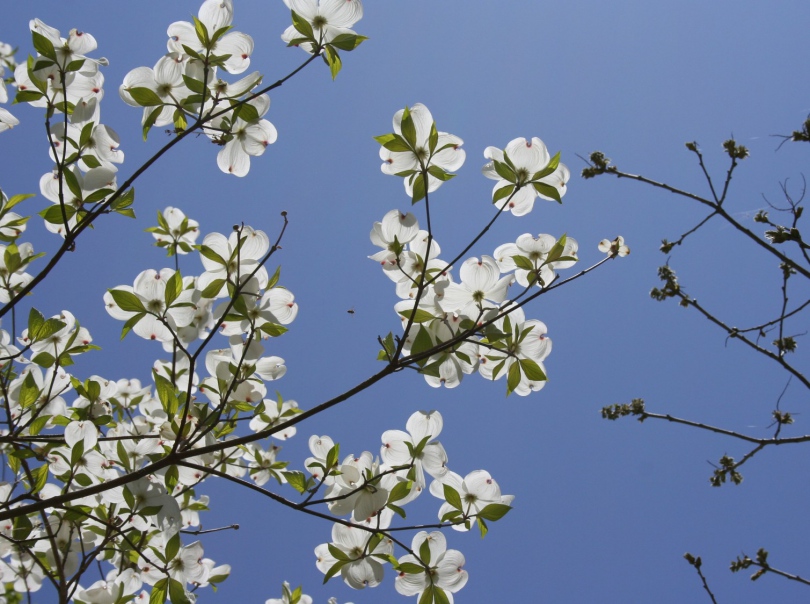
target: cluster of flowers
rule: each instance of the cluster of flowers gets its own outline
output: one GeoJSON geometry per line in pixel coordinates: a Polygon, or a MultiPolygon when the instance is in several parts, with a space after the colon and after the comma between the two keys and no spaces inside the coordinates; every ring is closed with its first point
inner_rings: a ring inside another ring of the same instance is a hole
{"type": "Polygon", "coordinates": [[[312,456],[304,462],[318,485],[327,485],[324,500],[332,513],[338,516],[350,515],[350,522],[334,523],[331,542],[319,545],[315,550],[317,566],[329,579],[339,573],[346,583],[356,589],[378,586],[383,578],[385,564],[390,562],[397,573],[395,584],[397,591],[406,596],[417,595],[420,602],[428,591],[427,601],[453,601],[453,594],[466,585],[468,576],[464,568],[465,558],[458,550],[447,550],[443,533],[421,531],[414,536],[410,547],[396,542],[409,552],[398,559],[394,557],[394,538],[385,533],[396,513],[404,517],[403,506],[415,500],[426,488],[425,472],[434,479],[429,488],[431,493],[443,501],[438,513],[439,520],[460,531],[466,531],[478,522],[483,536],[487,529],[486,521],[497,520],[509,511],[513,496],[502,495],[497,482],[484,470],[473,471],[464,478],[448,469],[446,451],[437,439],[443,427],[441,413],[419,411],[410,416],[405,430],[389,430],[383,433],[379,459],[367,451],[356,457],[351,454],[338,464],[339,447],[327,436],[311,437],[309,443],[312,456]]]}
{"type": "MultiPolygon", "coordinates": [[[[578,245],[574,238],[524,234],[515,242],[498,246],[491,255],[466,259],[459,269],[459,283],[453,277],[451,264],[439,258],[442,249],[431,233],[421,229],[413,214],[392,210],[372,228],[371,241],[383,250],[369,257],[381,264],[385,274],[396,284],[396,292],[401,301],[394,306],[406,330],[402,352],[416,358],[430,386],[456,387],[465,375],[476,371],[490,380],[507,376],[507,393],[526,395],[545,386],[546,376],[543,362],[552,349],[545,324],[537,320],[526,320],[521,305],[507,298],[509,288],[515,281],[524,288],[520,296],[524,297],[534,288],[548,287],[557,277],[557,271],[576,264],[578,245]],[[442,351],[431,354],[425,352],[443,345],[442,351]]],[[[459,137],[438,131],[428,108],[419,103],[394,115],[394,133],[376,138],[381,144],[382,172],[405,178],[405,190],[415,202],[435,190],[463,164],[465,157],[459,137]]],[[[519,216],[530,211],[537,197],[560,200],[570,173],[557,156],[552,158],[540,138],[512,140],[503,151],[489,146],[484,155],[491,161],[482,168],[485,175],[498,181],[493,191],[493,202],[519,216]]]]}
{"type": "MultiPolygon", "coordinates": [[[[145,138],[151,127],[172,124],[176,133],[184,132],[190,123],[199,124],[213,143],[221,147],[217,156],[217,163],[222,172],[244,177],[249,172],[251,156],[259,156],[278,138],[275,126],[263,117],[270,108],[270,97],[257,90],[264,77],[256,71],[232,83],[219,78],[219,70],[232,74],[242,74],[249,67],[254,45],[251,36],[232,30],[233,10],[232,0],[205,0],[194,22],[175,22],[168,27],[167,53],[152,67],[140,67],[128,72],[119,90],[121,98],[129,105],[143,108],[142,124],[145,138]]],[[[294,24],[281,35],[287,44],[299,46],[311,53],[323,54],[335,76],[340,67],[340,58],[335,48],[351,51],[365,39],[348,28],[362,17],[362,5],[359,0],[324,2],[322,6],[315,0],[284,0],[292,12],[294,24]]]]}
{"type": "MultiPolygon", "coordinates": [[[[119,138],[113,129],[100,123],[100,103],[104,94],[104,78],[99,67],[107,65],[106,59],[92,59],[86,55],[95,50],[98,45],[91,34],[72,29],[67,38],[61,37],[60,32],[35,18],[30,23],[34,46],[38,54],[30,61],[17,66],[14,73],[17,90],[16,101],[46,109],[48,115],[61,115],[62,119],[47,122],[50,146],[50,156],[56,167],[40,178],[40,190],[43,196],[54,204],[48,211],[42,213],[47,229],[64,237],[82,221],[88,213],[100,207],[116,190],[117,164],[123,163],[124,155],[119,146],[119,138]]],[[[111,210],[131,216],[131,196],[122,196],[112,206],[111,210]]]]}
{"type": "MultiPolygon", "coordinates": [[[[244,227],[230,236],[207,234],[199,248],[205,272],[198,277],[181,277],[178,270],[143,271],[132,286],[115,287],[104,296],[108,313],[126,322],[124,331],[161,342],[172,358],[156,361],[152,370],[156,388],[142,387],[138,380],[108,380],[96,375],[82,382],[65,371],[77,356],[95,348],[90,335],[67,310],[48,320],[34,309],[16,344],[6,331],[0,331],[3,407],[8,412],[3,437],[28,444],[24,455],[5,444],[3,452],[17,475],[16,481],[0,483],[0,510],[12,511],[34,494],[43,500],[114,481],[137,471],[141,477],[70,501],[70,505],[48,509],[47,516],[21,515],[0,527],[0,580],[22,593],[39,590],[46,572],[59,572],[68,578],[94,558],[112,563],[113,569],[100,581],[83,590],[77,584],[75,596],[81,602],[102,602],[107,597],[137,596],[144,584],[181,601],[194,589],[226,579],[230,569],[204,557],[201,543],[181,544],[179,529],[199,526],[199,511],[207,509],[207,497],[196,498],[194,488],[217,467],[231,476],[249,476],[259,485],[272,476],[282,482],[285,463],[275,461],[280,447],[251,445],[184,457],[184,465],[169,465],[148,473],[144,470],[182,447],[193,449],[213,444],[231,432],[240,413],[251,412],[250,429],[258,432],[298,414],[296,402],[266,399],[265,381],[278,379],[287,371],[282,358],[263,356],[262,338],[281,335],[298,314],[292,293],[276,285],[278,272],[271,278],[264,267],[271,251],[266,234],[244,227]],[[191,347],[195,340],[209,341],[217,328],[229,339],[229,348],[208,351],[204,362],[209,376],[199,380],[191,347]],[[72,391],[77,395],[70,404],[67,399],[72,391]]],[[[176,208],[166,208],[152,232],[158,243],[182,255],[195,244],[199,226],[176,208]]],[[[283,440],[295,434],[294,426],[273,435],[283,440]]]]}

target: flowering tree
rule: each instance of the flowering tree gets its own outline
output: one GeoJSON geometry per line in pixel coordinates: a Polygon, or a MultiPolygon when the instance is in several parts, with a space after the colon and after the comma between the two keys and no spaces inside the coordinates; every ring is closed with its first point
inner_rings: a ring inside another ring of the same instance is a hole
{"type": "MultiPolygon", "coordinates": [[[[230,0],[206,0],[193,20],[169,25],[167,51],[152,67],[132,68],[119,88],[120,99],[141,111],[143,137],[167,127],[170,139],[129,176],[118,178],[125,157],[116,130],[100,122],[106,59],[95,58],[96,42],[91,34],[74,28],[66,36],[37,18],[30,23],[34,55],[16,65],[11,46],[0,46],[17,102],[41,109],[52,167],[39,181],[40,194],[51,204],[37,211],[61,245],[44,260],[25,239],[30,194],[3,194],[0,221],[4,266],[0,287],[7,330],[1,332],[2,451],[6,480],[0,484],[0,573],[10,602],[48,585],[62,602],[190,601],[227,578],[231,568],[207,559],[199,515],[211,505],[203,483],[218,479],[261,494],[269,503],[332,522],[331,538],[315,548],[316,564],[326,580],[339,576],[354,589],[379,586],[389,565],[396,591],[423,604],[451,602],[468,580],[463,553],[449,547],[443,528],[463,532],[476,527],[482,536],[511,509],[512,500],[485,469],[456,471],[438,437],[444,428],[440,412],[414,410],[403,429],[384,431],[379,451],[345,456],[332,436],[309,437],[310,458],[297,462],[285,460],[277,443],[295,436],[303,423],[406,368],[421,373],[429,386],[453,388],[476,371],[486,380],[504,380],[506,394],[524,396],[544,388],[551,345],[544,322],[526,317],[531,302],[629,252],[621,236],[592,243],[593,266],[563,277],[578,261],[579,243],[564,234],[516,234],[512,240],[467,256],[502,215],[524,216],[545,201],[562,203],[570,173],[558,154],[551,155],[540,138],[518,138],[484,151],[483,175],[493,180],[492,211],[461,250],[443,256],[431,218],[431,199],[467,160],[461,137],[440,131],[430,111],[420,103],[395,111],[391,132],[376,137],[383,173],[403,179],[405,194],[420,216],[393,208],[371,227],[371,244],[381,249],[370,256],[395,285],[398,328],[378,337],[380,370],[343,392],[305,409],[293,399],[269,395],[267,383],[281,379],[287,370],[285,359],[265,351],[291,328],[300,310],[276,263],[287,234],[288,216],[268,226],[238,224],[228,235],[214,232],[200,238],[202,217],[169,205],[149,230],[174,267],[143,271],[109,287],[103,301],[110,318],[122,321],[121,338],[139,337],[161,345],[147,382],[126,375],[109,378],[73,371],[74,362],[98,348],[78,317],[47,299],[37,300],[37,291],[91,227],[103,228],[109,213],[131,218],[137,209],[134,182],[176,145],[201,133],[218,148],[216,162],[224,178],[248,176],[252,161],[277,140],[277,129],[267,118],[271,92],[323,59],[333,80],[340,75],[344,57],[367,40],[352,29],[364,14],[360,0],[285,0],[292,20],[281,39],[304,52],[300,65],[268,86],[250,67],[254,39],[233,29],[234,9],[230,0]],[[433,519],[413,522],[404,509],[427,489],[439,500],[433,519]]],[[[310,597],[284,583],[280,602],[308,602],[310,597]]],[[[0,110],[0,130],[18,126],[18,117],[0,110]]]]}

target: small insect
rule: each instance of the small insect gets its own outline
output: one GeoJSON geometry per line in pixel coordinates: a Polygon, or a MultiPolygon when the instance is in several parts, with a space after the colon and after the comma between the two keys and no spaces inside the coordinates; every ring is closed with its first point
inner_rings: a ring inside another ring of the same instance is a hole
{"type": "Polygon", "coordinates": [[[353,307],[347,310],[348,315],[349,314],[353,316],[355,313],[355,308],[353,307]]]}

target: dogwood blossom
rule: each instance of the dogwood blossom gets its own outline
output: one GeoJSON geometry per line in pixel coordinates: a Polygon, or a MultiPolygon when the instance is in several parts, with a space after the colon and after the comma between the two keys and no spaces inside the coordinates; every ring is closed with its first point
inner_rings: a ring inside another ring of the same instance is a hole
{"type": "MultiPolygon", "coordinates": [[[[284,0],[287,7],[308,22],[313,31],[314,38],[322,46],[331,42],[340,35],[357,35],[350,28],[363,17],[363,8],[361,0],[284,0]]],[[[284,42],[288,43],[301,37],[301,32],[292,24],[283,33],[281,37],[284,42]]],[[[315,46],[310,42],[302,42],[297,45],[310,54],[314,52],[315,46]]]]}
{"type": "Polygon", "coordinates": [[[558,155],[552,158],[542,140],[534,136],[530,142],[524,138],[513,139],[503,150],[491,146],[486,148],[483,156],[490,161],[481,169],[486,177],[498,181],[493,189],[493,204],[505,198],[509,199],[504,209],[508,209],[514,216],[521,216],[530,212],[537,197],[560,201],[566,191],[566,185],[571,173],[564,164],[559,163],[558,155]]]}
{"type": "Polygon", "coordinates": [[[405,191],[415,202],[424,197],[426,192],[433,192],[456,171],[464,164],[466,152],[460,148],[463,142],[459,137],[437,130],[431,113],[422,103],[416,103],[413,107],[404,109],[395,113],[393,121],[394,134],[375,137],[381,145],[380,157],[383,161],[381,167],[382,173],[404,177],[405,191]]]}
{"type": "Polygon", "coordinates": [[[431,587],[439,588],[445,592],[445,596],[450,604],[454,602],[452,594],[460,590],[467,584],[468,574],[464,569],[465,559],[462,553],[456,550],[446,550],[446,539],[443,533],[436,531],[429,533],[421,531],[414,536],[412,541],[411,550],[419,553],[420,558],[411,554],[407,554],[398,560],[400,566],[405,565],[422,566],[422,572],[410,572],[400,571],[395,580],[395,587],[398,592],[406,596],[416,595],[420,599],[425,590],[431,587]]]}

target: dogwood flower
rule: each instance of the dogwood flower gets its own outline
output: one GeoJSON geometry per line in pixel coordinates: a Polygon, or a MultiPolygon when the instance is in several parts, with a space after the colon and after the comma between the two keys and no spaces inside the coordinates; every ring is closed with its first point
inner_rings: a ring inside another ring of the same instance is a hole
{"type": "Polygon", "coordinates": [[[560,162],[558,156],[551,158],[542,140],[534,136],[529,142],[524,138],[513,139],[503,150],[491,146],[486,148],[484,155],[489,161],[482,169],[483,174],[488,178],[498,181],[493,189],[493,203],[509,197],[506,208],[516,216],[521,216],[530,212],[537,197],[560,201],[566,191],[565,187],[570,175],[568,168],[560,162]]]}
{"type": "Polygon", "coordinates": [[[413,463],[415,476],[414,481],[420,488],[426,486],[424,472],[428,472],[433,478],[439,479],[447,473],[447,455],[441,443],[435,440],[441,432],[443,425],[443,418],[438,411],[418,411],[410,416],[406,424],[407,433],[400,430],[387,430],[382,435],[382,445],[380,455],[383,461],[390,466],[401,466],[413,463]]]}
{"type": "Polygon", "coordinates": [[[403,214],[398,210],[391,210],[386,214],[381,222],[375,222],[370,235],[371,243],[384,249],[368,258],[385,265],[387,263],[392,264],[396,262],[397,255],[402,252],[404,246],[416,238],[420,231],[418,222],[412,213],[403,214]]]}
{"type": "Polygon", "coordinates": [[[271,598],[266,600],[265,604],[312,604],[313,601],[311,597],[301,592],[301,587],[296,588],[296,590],[292,591],[290,589],[289,583],[285,581],[282,586],[282,598],[271,598]]]}
{"type": "MultiPolygon", "coordinates": [[[[502,495],[498,484],[486,470],[477,470],[470,473],[464,478],[454,472],[450,471],[440,480],[434,480],[430,486],[430,493],[440,499],[445,500],[444,484],[457,491],[460,498],[463,516],[469,520],[472,527],[476,521],[475,515],[492,503],[510,505],[515,496],[510,495],[502,495]]],[[[440,519],[446,514],[456,509],[446,500],[441,506],[438,515],[440,519]]],[[[454,529],[460,531],[468,530],[464,523],[452,525],[454,529]]]]}
{"type": "Polygon", "coordinates": [[[476,319],[482,311],[502,303],[506,298],[507,290],[512,280],[512,276],[499,277],[500,270],[494,258],[485,255],[480,258],[469,258],[462,265],[459,271],[461,283],[449,283],[444,290],[444,297],[440,304],[443,310],[476,319]]]}
{"type": "Polygon", "coordinates": [[[404,184],[407,193],[415,202],[424,197],[426,192],[433,192],[456,171],[464,164],[466,152],[460,148],[463,142],[459,137],[443,132],[438,132],[431,114],[427,107],[417,102],[412,108],[406,108],[395,113],[393,121],[394,133],[375,138],[382,146],[379,154],[383,162],[381,169],[383,173],[405,177],[404,184]]]}
{"type": "MultiPolygon", "coordinates": [[[[374,548],[367,551],[367,545],[373,534],[362,529],[335,523],[332,528],[332,544],[321,544],[315,550],[317,568],[325,574],[339,561],[330,553],[330,545],[336,548],[348,557],[349,561],[341,566],[340,573],[346,584],[355,589],[362,589],[366,587],[375,587],[382,581],[384,573],[382,560],[374,555],[386,556],[393,553],[393,543],[387,539],[380,541],[374,548]]],[[[376,528],[387,528],[388,523],[384,521],[379,525],[370,525],[376,528]]]]}
{"type": "Polygon", "coordinates": [[[221,283],[220,289],[212,297],[220,297],[226,294],[226,283],[245,283],[254,269],[257,288],[263,289],[268,284],[268,276],[264,266],[257,266],[269,249],[271,241],[263,231],[255,230],[245,225],[240,231],[231,233],[228,238],[218,233],[210,233],[202,241],[201,260],[206,271],[198,279],[197,286],[201,291],[215,283],[221,283]]]}
{"type": "Polygon", "coordinates": [[[420,559],[410,553],[398,559],[399,565],[414,565],[423,567],[421,572],[406,572],[401,570],[395,579],[395,589],[400,593],[406,596],[417,595],[419,599],[425,590],[432,586],[442,589],[449,603],[453,603],[452,593],[459,591],[467,584],[468,574],[463,568],[465,561],[463,554],[456,550],[446,550],[446,537],[439,531],[430,532],[421,531],[413,537],[411,550],[419,553],[420,559]]]}
{"type": "MultiPolygon", "coordinates": [[[[321,46],[328,44],[341,34],[356,35],[350,28],[363,17],[363,8],[361,0],[284,0],[287,7],[309,23],[313,31],[314,38],[319,41],[321,46]]],[[[283,33],[281,37],[284,42],[288,44],[292,41],[301,37],[301,33],[292,24],[283,33]]],[[[315,47],[311,42],[303,42],[297,45],[310,54],[314,53],[315,47]]]]}
{"type": "Polygon", "coordinates": [[[568,268],[574,265],[577,259],[578,242],[574,239],[567,236],[557,260],[548,261],[550,252],[554,249],[557,240],[552,235],[540,234],[536,237],[527,233],[520,236],[515,243],[509,243],[499,246],[493,253],[502,272],[515,271],[515,279],[522,287],[528,287],[533,283],[540,287],[549,286],[556,276],[555,270],[568,268]],[[535,276],[530,280],[530,274],[535,276]]]}
{"type": "Polygon", "coordinates": [[[630,248],[624,244],[624,240],[622,236],[619,236],[612,241],[604,239],[599,243],[598,247],[599,251],[607,254],[611,257],[622,257],[627,256],[630,252],[630,248]]]}
{"type": "Polygon", "coordinates": [[[192,23],[183,21],[171,23],[167,31],[169,38],[167,45],[169,52],[184,53],[184,46],[187,46],[199,54],[229,55],[222,65],[227,72],[235,74],[244,72],[249,66],[254,44],[251,36],[235,31],[229,31],[219,37],[214,36],[220,29],[231,25],[233,17],[233,9],[232,0],[205,0],[201,6],[198,15],[199,22],[205,26],[208,40],[200,40],[192,23]]]}

